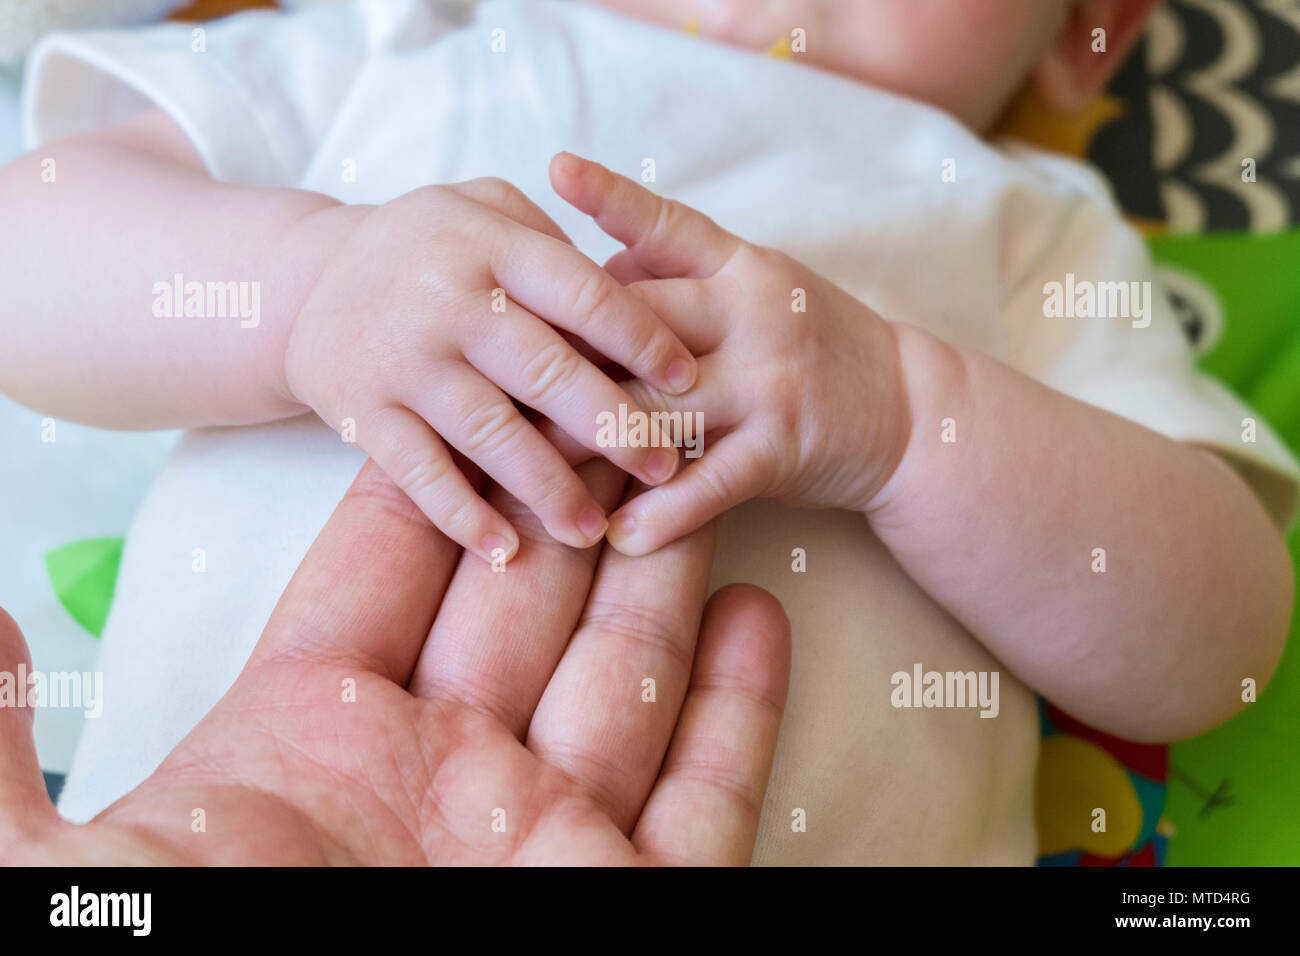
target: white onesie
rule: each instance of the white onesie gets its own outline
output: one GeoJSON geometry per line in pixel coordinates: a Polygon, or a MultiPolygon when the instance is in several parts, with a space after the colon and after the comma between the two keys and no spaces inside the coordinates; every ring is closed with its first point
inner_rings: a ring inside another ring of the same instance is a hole
{"type": "MultiPolygon", "coordinates": [[[[404,0],[366,0],[303,14],[251,13],[206,26],[201,37],[182,25],[52,38],[29,62],[25,126],[30,147],[159,105],[186,131],[214,177],[247,185],[301,186],[351,202],[382,203],[418,186],[498,175],[521,187],[598,262],[617,250],[615,244],[551,193],[547,162],[561,148],[595,159],[690,204],[750,241],[781,248],[889,318],[922,326],[959,345],[985,351],[1058,389],[1176,438],[1215,445],[1249,469],[1269,509],[1283,521],[1294,504],[1296,468],[1269,432],[1242,444],[1242,404],[1197,372],[1173,315],[1157,287],[1144,315],[1104,318],[1045,316],[1046,283],[1150,281],[1153,275],[1143,244],[1122,222],[1102,182],[1083,165],[1011,145],[991,146],[937,109],[799,64],[729,48],[563,0],[492,0],[473,6],[404,0]]],[[[1030,863],[1036,854],[1032,806],[1038,727],[1034,696],[899,568],[860,516],[752,502],[724,517],[712,582],[753,581],[781,598],[793,625],[792,688],[755,854],[756,862],[879,863],[1030,863]],[[893,707],[891,675],[917,667],[942,672],[1000,672],[997,717],[981,719],[979,709],[893,707]],[[795,571],[794,549],[804,549],[807,570],[795,571]]],[[[258,427],[202,430],[184,436],[129,531],[114,607],[103,636],[104,714],[87,724],[60,803],[66,816],[86,820],[140,781],[214,704],[236,676],[295,568],[362,463],[361,454],[312,417],[258,427]],[[192,571],[194,548],[204,549],[206,570],[192,571]]],[[[141,290],[141,322],[195,321],[152,317],[150,290],[141,290]]],[[[230,335],[258,335],[237,320],[228,320],[230,335]]]]}

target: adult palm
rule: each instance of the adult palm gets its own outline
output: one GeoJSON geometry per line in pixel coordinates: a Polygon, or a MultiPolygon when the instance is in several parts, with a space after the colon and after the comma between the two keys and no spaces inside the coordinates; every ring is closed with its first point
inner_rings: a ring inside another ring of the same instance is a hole
{"type": "MultiPolygon", "coordinates": [[[[63,821],[45,796],[31,734],[31,709],[0,709],[0,861],[8,863],[134,863],[597,864],[643,862],[742,863],[749,859],[778,730],[788,674],[788,626],[776,601],[758,589],[735,585],[704,601],[713,548],[711,527],[645,559],[570,549],[555,543],[503,494],[493,500],[520,529],[525,545],[503,574],[449,544],[378,470],[368,463],[305,558],[242,673],[228,693],[144,783],[83,826],[63,821]]],[[[591,462],[579,469],[606,508],[621,494],[622,477],[605,463],[591,462]]],[[[0,667],[15,668],[28,652],[16,624],[0,611],[0,667]]]]}

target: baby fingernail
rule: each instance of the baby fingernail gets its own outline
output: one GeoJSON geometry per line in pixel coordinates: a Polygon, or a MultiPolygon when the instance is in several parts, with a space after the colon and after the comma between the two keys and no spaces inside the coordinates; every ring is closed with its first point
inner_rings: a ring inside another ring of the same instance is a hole
{"type": "Polygon", "coordinates": [[[607,532],[607,538],[618,550],[622,551],[636,544],[637,528],[636,523],[632,515],[615,515],[607,532]]]}
{"type": "Polygon", "coordinates": [[[489,559],[494,561],[503,558],[510,558],[515,548],[515,543],[510,539],[504,536],[496,534],[489,534],[484,537],[482,541],[483,552],[489,559]]]}
{"type": "Polygon", "coordinates": [[[645,467],[646,476],[655,484],[661,483],[671,477],[677,467],[677,455],[675,450],[660,449],[651,453],[646,460],[645,467]]]}
{"type": "Polygon", "coordinates": [[[580,514],[577,521],[577,526],[580,532],[590,541],[594,542],[603,536],[608,526],[608,522],[605,516],[598,508],[589,507],[580,514]]]}
{"type": "Polygon", "coordinates": [[[696,364],[686,359],[674,359],[669,364],[666,370],[666,380],[676,394],[686,391],[694,384],[696,376],[696,364]]]}

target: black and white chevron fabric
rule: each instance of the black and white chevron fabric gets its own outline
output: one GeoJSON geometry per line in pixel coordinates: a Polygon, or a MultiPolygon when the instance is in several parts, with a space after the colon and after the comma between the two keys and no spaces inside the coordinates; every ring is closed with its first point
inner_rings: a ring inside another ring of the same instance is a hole
{"type": "Polygon", "coordinates": [[[1104,169],[1115,184],[1122,205],[1130,215],[1165,221],[1175,233],[1234,228],[1267,232],[1288,227],[1300,220],[1300,0],[1169,0],[1155,11],[1142,47],[1112,84],[1111,93],[1127,103],[1126,113],[1098,131],[1090,146],[1090,158],[1104,169]]]}

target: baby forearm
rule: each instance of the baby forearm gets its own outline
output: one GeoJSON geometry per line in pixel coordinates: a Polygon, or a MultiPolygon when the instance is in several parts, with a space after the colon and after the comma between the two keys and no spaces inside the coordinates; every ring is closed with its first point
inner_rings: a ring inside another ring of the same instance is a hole
{"type": "Polygon", "coordinates": [[[1241,707],[1241,680],[1267,681],[1280,655],[1290,616],[1292,576],[1283,542],[1244,482],[1213,453],[1169,439],[1052,390],[983,355],[964,353],[926,334],[903,328],[899,335],[913,403],[913,433],[899,467],[869,510],[873,528],[912,576],[1026,682],[1080,719],[1131,739],[1166,740],[1196,733],[1225,719],[1241,707]]]}
{"type": "Polygon", "coordinates": [[[5,210],[6,228],[0,232],[0,262],[5,263],[0,295],[4,348],[0,350],[0,391],[42,412],[103,427],[140,428],[255,423],[302,412],[283,386],[283,347],[298,303],[313,277],[312,249],[284,251],[281,239],[296,222],[336,203],[323,196],[298,190],[245,188],[212,181],[176,127],[154,114],[121,128],[61,141],[19,158],[0,172],[0,207],[5,210]]]}

